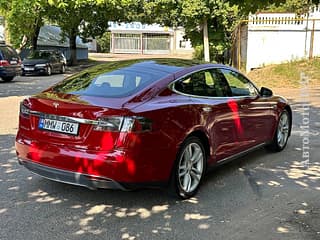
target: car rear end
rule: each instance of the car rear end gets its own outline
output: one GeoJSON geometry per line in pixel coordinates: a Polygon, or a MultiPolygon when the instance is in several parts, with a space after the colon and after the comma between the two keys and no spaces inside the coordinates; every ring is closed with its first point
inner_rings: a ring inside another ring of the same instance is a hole
{"type": "Polygon", "coordinates": [[[4,46],[0,46],[0,77],[4,80],[11,80],[16,76],[21,75],[21,61],[18,55],[15,50],[8,46],[2,45],[4,46]]]}
{"type": "MultiPolygon", "coordinates": [[[[16,147],[19,161],[32,171],[48,178],[90,187],[108,187],[113,188],[115,183],[112,179],[114,175],[109,173],[109,167],[116,158],[124,158],[124,153],[115,149],[116,145],[121,133],[119,129],[124,119],[111,117],[108,120],[106,116],[120,116],[125,115],[125,112],[80,104],[41,98],[30,98],[25,100],[21,103],[19,123],[19,129],[16,140],[16,147]]],[[[117,180],[125,180],[122,176],[116,176],[117,180]]]]}
{"type": "MultiPolygon", "coordinates": [[[[36,96],[26,99],[21,103],[18,133],[16,139],[16,149],[19,162],[31,171],[49,179],[94,188],[115,188],[126,189],[136,185],[144,184],[151,185],[165,182],[168,178],[170,171],[162,159],[167,153],[163,151],[163,146],[156,141],[161,132],[157,127],[156,119],[152,119],[151,113],[134,113],[133,109],[152,97],[152,88],[142,87],[152,85],[153,79],[169,76],[171,73],[157,74],[150,71],[140,74],[137,68],[127,70],[114,72],[110,75],[106,74],[96,77],[91,77],[89,72],[82,73],[68,79],[48,90],[36,96]],[[126,78],[135,83],[135,87],[126,83],[126,78]],[[151,82],[144,82],[146,77],[151,78],[151,82]],[[109,96],[103,96],[104,92],[109,92],[109,96]]],[[[97,73],[97,69],[91,72],[97,73]]]]}

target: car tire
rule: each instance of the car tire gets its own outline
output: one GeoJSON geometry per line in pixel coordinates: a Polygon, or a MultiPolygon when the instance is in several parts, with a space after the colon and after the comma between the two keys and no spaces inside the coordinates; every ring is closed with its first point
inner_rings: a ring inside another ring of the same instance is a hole
{"type": "Polygon", "coordinates": [[[2,77],[2,80],[5,82],[9,82],[13,80],[15,78],[12,76],[8,77],[2,77]]]}
{"type": "Polygon", "coordinates": [[[47,76],[51,76],[52,74],[52,70],[51,66],[48,66],[46,74],[47,76]]]}
{"type": "Polygon", "coordinates": [[[169,193],[170,195],[184,199],[190,198],[196,194],[198,190],[205,173],[206,169],[207,157],[203,144],[199,138],[193,136],[186,139],[182,145],[179,151],[173,168],[169,185],[169,193]]]}
{"type": "Polygon", "coordinates": [[[286,147],[287,143],[291,130],[291,118],[287,110],[282,110],[284,111],[280,114],[279,119],[275,133],[271,143],[268,146],[267,144],[267,149],[272,151],[277,152],[281,151],[286,147]]]}
{"type": "Polygon", "coordinates": [[[65,70],[65,66],[66,65],[62,64],[60,72],[62,74],[64,74],[66,69],[65,70]]]}

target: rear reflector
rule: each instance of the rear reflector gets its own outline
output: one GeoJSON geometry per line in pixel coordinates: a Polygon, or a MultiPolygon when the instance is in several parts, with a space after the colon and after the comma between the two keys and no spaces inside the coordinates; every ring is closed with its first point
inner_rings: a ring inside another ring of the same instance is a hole
{"type": "Polygon", "coordinates": [[[9,66],[10,65],[8,61],[6,60],[0,60],[0,67],[3,66],[9,66]]]}

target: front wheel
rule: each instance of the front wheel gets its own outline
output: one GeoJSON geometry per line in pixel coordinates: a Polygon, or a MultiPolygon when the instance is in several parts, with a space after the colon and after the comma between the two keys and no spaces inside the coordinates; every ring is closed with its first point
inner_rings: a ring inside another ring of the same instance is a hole
{"type": "Polygon", "coordinates": [[[290,132],[291,124],[291,119],[289,114],[287,110],[284,110],[281,114],[279,118],[278,124],[272,141],[271,144],[267,146],[268,149],[276,152],[281,151],[286,147],[290,132]]]}
{"type": "Polygon", "coordinates": [[[205,151],[202,143],[199,138],[195,137],[188,137],[182,145],[178,154],[172,174],[169,189],[170,193],[172,193],[177,196],[183,199],[189,198],[193,196],[197,193],[205,172],[207,159],[205,151]]]}

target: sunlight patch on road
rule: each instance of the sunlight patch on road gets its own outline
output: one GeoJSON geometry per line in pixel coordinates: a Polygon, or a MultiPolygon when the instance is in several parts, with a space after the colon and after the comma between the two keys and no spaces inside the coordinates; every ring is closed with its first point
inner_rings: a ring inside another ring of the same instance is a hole
{"type": "Polygon", "coordinates": [[[210,225],[206,223],[204,224],[199,224],[198,228],[204,230],[211,228],[210,227],[210,225]]]}
{"type": "Polygon", "coordinates": [[[86,212],[87,215],[91,215],[103,213],[104,212],[106,208],[112,208],[112,206],[111,205],[107,205],[101,204],[102,205],[98,205],[94,206],[87,211],[86,212]]]}
{"type": "Polygon", "coordinates": [[[190,214],[186,213],[188,214],[185,214],[184,220],[188,221],[191,220],[205,220],[211,218],[211,216],[207,215],[202,215],[198,213],[196,214],[192,213],[190,214]]]}
{"type": "Polygon", "coordinates": [[[285,227],[278,227],[277,230],[277,232],[282,233],[288,233],[289,231],[289,229],[285,227]]]}
{"type": "Polygon", "coordinates": [[[152,213],[156,213],[155,214],[168,210],[168,207],[170,206],[166,205],[155,205],[157,206],[153,206],[152,209],[152,213]]]}
{"type": "Polygon", "coordinates": [[[4,209],[0,209],[0,214],[5,213],[7,210],[7,208],[2,208],[4,209]]]}
{"type": "Polygon", "coordinates": [[[270,186],[278,187],[282,185],[278,182],[276,181],[269,181],[268,184],[270,186]]]}
{"type": "Polygon", "coordinates": [[[199,202],[197,198],[193,197],[194,198],[187,199],[182,202],[186,202],[194,204],[198,204],[199,202]]]}

